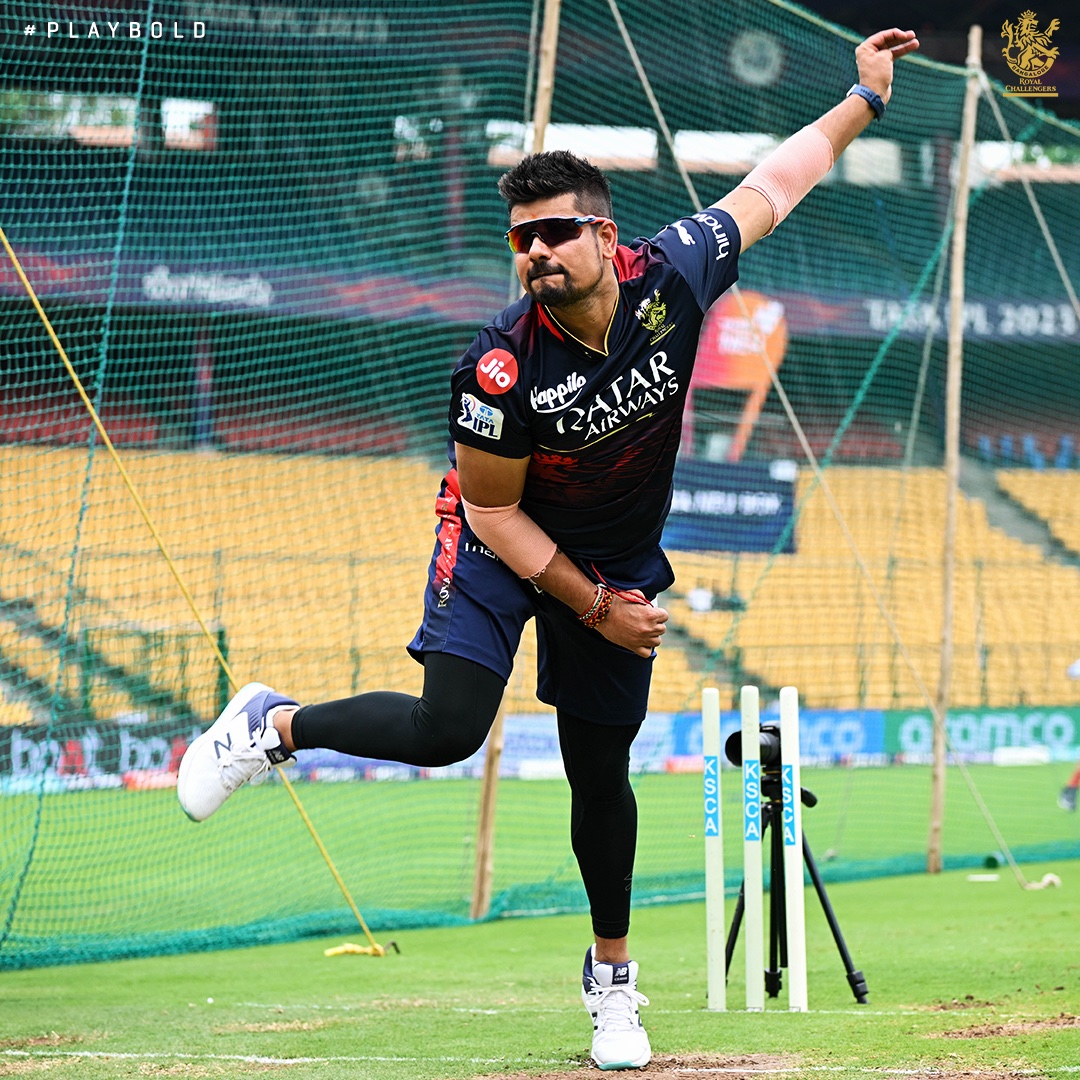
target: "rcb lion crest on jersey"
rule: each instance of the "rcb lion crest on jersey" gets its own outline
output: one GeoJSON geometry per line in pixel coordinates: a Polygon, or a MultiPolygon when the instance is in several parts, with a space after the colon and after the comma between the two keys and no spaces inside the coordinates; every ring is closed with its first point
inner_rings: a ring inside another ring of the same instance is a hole
{"type": "Polygon", "coordinates": [[[643,300],[635,310],[635,314],[646,330],[651,333],[650,344],[654,344],[669,333],[675,326],[674,322],[667,322],[667,304],[661,300],[659,289],[654,289],[653,296],[643,300]]]}

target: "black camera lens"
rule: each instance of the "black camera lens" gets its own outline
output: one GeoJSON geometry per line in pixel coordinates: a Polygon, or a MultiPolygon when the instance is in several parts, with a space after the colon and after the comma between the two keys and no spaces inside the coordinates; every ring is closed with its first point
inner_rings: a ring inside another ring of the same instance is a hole
{"type": "MultiPolygon", "coordinates": [[[[780,729],[775,725],[769,724],[760,726],[759,737],[759,751],[761,766],[767,768],[780,765],[781,751],[780,729]]],[[[728,737],[725,743],[725,753],[729,761],[736,766],[742,766],[741,730],[737,730],[728,737]]]]}

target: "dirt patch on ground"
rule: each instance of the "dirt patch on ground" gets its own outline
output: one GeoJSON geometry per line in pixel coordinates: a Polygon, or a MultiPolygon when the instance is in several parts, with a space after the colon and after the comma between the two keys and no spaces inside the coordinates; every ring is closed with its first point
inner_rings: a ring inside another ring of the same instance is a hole
{"type": "Polygon", "coordinates": [[[760,1080],[761,1074],[776,1073],[796,1074],[799,1070],[800,1060],[791,1056],[755,1055],[730,1056],[698,1055],[679,1056],[655,1056],[649,1065],[642,1069],[619,1072],[604,1072],[589,1062],[582,1062],[579,1067],[540,1073],[527,1073],[487,1074],[483,1080],[598,1080],[605,1076],[619,1076],[632,1080],[639,1077],[646,1077],[650,1080],[665,1078],[688,1080],[696,1074],[718,1073],[731,1080],[738,1080],[742,1077],[760,1080]]]}
{"type": "Polygon", "coordinates": [[[62,1035],[56,1032],[51,1032],[36,1036],[0,1039],[0,1049],[26,1050],[37,1049],[44,1047],[63,1047],[81,1043],[84,1037],[80,1035],[62,1035]]]}
{"type": "Polygon", "coordinates": [[[275,1063],[239,1063],[231,1062],[227,1064],[189,1064],[185,1063],[171,1064],[145,1063],[140,1064],[139,1071],[140,1076],[157,1077],[178,1077],[184,1080],[203,1080],[203,1078],[224,1077],[229,1078],[256,1073],[265,1073],[291,1067],[275,1063]],[[238,1070],[237,1063],[242,1066],[238,1070]]]}
{"type": "Polygon", "coordinates": [[[975,1008],[998,1008],[997,1003],[977,999],[972,995],[967,995],[962,999],[954,999],[949,1002],[941,1002],[921,1007],[927,1011],[951,1011],[975,1008]]]}
{"type": "Polygon", "coordinates": [[[214,1035],[245,1033],[310,1032],[360,1022],[360,1017],[347,1016],[343,1017],[337,1016],[312,1020],[275,1021],[230,1024],[213,1028],[212,1031],[214,1035]]]}
{"type": "Polygon", "coordinates": [[[1061,1013],[1057,1017],[1034,1020],[1016,1020],[976,1025],[966,1028],[938,1033],[930,1037],[941,1038],[983,1038],[1016,1036],[1066,1028],[1080,1028],[1080,1016],[1065,1013],[1061,1013]]]}
{"type": "MultiPolygon", "coordinates": [[[[487,1075],[483,1080],[599,1080],[603,1077],[619,1076],[631,1080],[641,1077],[650,1080],[692,1080],[696,1076],[715,1076],[724,1080],[762,1080],[763,1076],[775,1075],[788,1078],[819,1075],[817,1069],[803,1074],[800,1059],[791,1056],[755,1055],[734,1056],[702,1055],[658,1056],[644,1069],[607,1074],[588,1062],[564,1071],[546,1071],[542,1073],[504,1073],[487,1075]]],[[[998,1069],[959,1070],[945,1066],[932,1066],[918,1072],[933,1080],[1030,1080],[1030,1072],[998,1069]]],[[[872,1075],[878,1070],[884,1076],[896,1070],[858,1069],[861,1074],[872,1075]]]]}
{"type": "MultiPolygon", "coordinates": [[[[504,1073],[487,1075],[483,1080],[599,1080],[603,1077],[619,1076],[631,1080],[641,1077],[650,1080],[692,1080],[696,1076],[713,1076],[726,1080],[762,1080],[763,1076],[775,1075],[787,1078],[821,1075],[816,1069],[803,1074],[798,1059],[790,1056],[748,1055],[733,1057],[705,1055],[655,1057],[645,1069],[614,1073],[604,1072],[591,1064],[582,1063],[580,1067],[562,1071],[548,1071],[541,1073],[504,1073]]],[[[945,1066],[930,1066],[917,1071],[922,1075],[933,1080],[1030,1080],[1030,1071],[1002,1069],[959,1070],[945,1066]]],[[[855,1070],[869,1076],[879,1071],[884,1077],[897,1071],[892,1069],[875,1070],[871,1068],[855,1070]]]]}

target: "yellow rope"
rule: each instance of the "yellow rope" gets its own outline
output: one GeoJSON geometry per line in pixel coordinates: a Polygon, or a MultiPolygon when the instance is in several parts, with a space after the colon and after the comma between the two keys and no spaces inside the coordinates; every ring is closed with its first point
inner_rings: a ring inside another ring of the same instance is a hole
{"type": "MultiPolygon", "coordinates": [[[[106,448],[167,564],[180,590],[235,693],[239,686],[228,663],[203,617],[116,450],[114,445],[37,296],[2,228],[0,228],[0,239],[34,307],[42,321],[106,448]]],[[[360,911],[287,776],[280,767],[276,766],[279,775],[344,897],[369,942],[371,955],[384,956],[386,950],[375,941],[360,911]]]]}

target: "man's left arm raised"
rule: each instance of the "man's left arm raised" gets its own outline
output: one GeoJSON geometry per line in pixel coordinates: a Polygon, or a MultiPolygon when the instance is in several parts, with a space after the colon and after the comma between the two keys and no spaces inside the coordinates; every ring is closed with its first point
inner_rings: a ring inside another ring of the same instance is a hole
{"type": "Polygon", "coordinates": [[[859,44],[855,52],[859,80],[844,99],[816,121],[792,135],[750,172],[736,188],[714,204],[731,215],[740,230],[742,252],[771,232],[828,172],[838,157],[875,117],[880,117],[891,97],[894,61],[920,47],[915,31],[894,29],[879,31],[859,44]]]}

